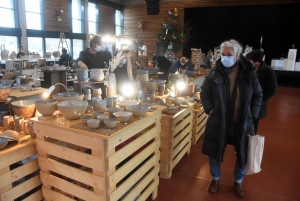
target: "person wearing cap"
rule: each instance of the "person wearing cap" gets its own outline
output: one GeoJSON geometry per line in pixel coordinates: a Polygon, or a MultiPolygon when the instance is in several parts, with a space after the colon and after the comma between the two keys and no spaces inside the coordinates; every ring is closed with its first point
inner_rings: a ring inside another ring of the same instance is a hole
{"type": "Polygon", "coordinates": [[[62,50],[62,54],[60,56],[59,61],[59,65],[63,65],[68,66],[68,62],[71,62],[72,61],[72,57],[67,53],[67,49],[63,48],[62,50]]]}
{"type": "Polygon", "coordinates": [[[102,49],[102,40],[100,36],[96,35],[90,39],[90,48],[88,48],[85,50],[80,52],[79,57],[76,62],[79,67],[82,68],[86,68],[90,69],[97,68],[105,68],[104,63],[103,51],[101,51],[102,49]]]}
{"type": "Polygon", "coordinates": [[[277,93],[277,81],[275,73],[273,69],[265,64],[264,60],[263,62],[264,52],[261,50],[259,48],[248,53],[246,56],[251,62],[253,64],[253,68],[258,77],[261,87],[263,91],[263,96],[262,103],[258,118],[254,118],[253,120],[254,122],[254,126],[255,134],[257,133],[259,120],[265,118],[267,114],[268,105],[268,101],[277,93]]]}
{"type": "Polygon", "coordinates": [[[22,57],[20,56],[25,56],[24,49],[23,45],[22,47],[21,45],[18,50],[17,57],[18,58],[22,57]]]}

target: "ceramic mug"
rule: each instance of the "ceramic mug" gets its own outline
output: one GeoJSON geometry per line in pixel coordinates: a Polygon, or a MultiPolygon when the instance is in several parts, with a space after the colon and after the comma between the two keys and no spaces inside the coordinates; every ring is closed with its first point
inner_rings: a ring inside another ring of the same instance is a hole
{"type": "Polygon", "coordinates": [[[104,99],[107,103],[107,107],[113,107],[113,98],[104,98],[104,99]]]}

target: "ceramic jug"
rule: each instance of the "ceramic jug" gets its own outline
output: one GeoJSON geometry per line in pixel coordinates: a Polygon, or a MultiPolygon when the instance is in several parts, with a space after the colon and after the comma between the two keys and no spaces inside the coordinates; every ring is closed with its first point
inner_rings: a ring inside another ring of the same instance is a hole
{"type": "Polygon", "coordinates": [[[14,50],[11,54],[11,60],[15,60],[17,55],[15,51],[14,50]]]}
{"type": "Polygon", "coordinates": [[[88,82],[90,78],[89,77],[89,72],[88,74],[89,70],[87,69],[81,68],[77,70],[77,80],[79,83],[83,83],[88,82]]]}
{"type": "Polygon", "coordinates": [[[3,44],[1,44],[1,59],[4,60],[8,60],[8,53],[6,49],[5,50],[5,45],[3,44]]]}
{"type": "Polygon", "coordinates": [[[104,73],[104,69],[96,68],[95,69],[91,69],[91,74],[90,72],[91,80],[91,81],[95,82],[99,82],[105,79],[107,75],[105,77],[104,73]]]}

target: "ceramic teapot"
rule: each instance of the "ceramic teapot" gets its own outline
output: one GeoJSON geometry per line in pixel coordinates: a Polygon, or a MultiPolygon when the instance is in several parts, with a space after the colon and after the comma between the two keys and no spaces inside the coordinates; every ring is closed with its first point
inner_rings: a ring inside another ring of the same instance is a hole
{"type": "Polygon", "coordinates": [[[105,79],[108,75],[108,70],[106,76],[105,74],[105,70],[107,69],[93,68],[95,69],[91,69],[90,75],[91,77],[91,81],[95,82],[99,82],[105,79]]]}
{"type": "Polygon", "coordinates": [[[5,45],[3,44],[1,44],[1,59],[4,60],[8,60],[8,53],[6,49],[5,50],[5,45]]]}

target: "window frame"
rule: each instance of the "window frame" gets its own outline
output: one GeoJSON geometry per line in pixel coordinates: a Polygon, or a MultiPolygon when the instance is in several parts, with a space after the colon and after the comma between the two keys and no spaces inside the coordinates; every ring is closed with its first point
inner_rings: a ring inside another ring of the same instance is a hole
{"type": "MultiPolygon", "coordinates": [[[[41,29],[33,29],[36,30],[44,30],[44,0],[39,0],[40,2],[40,13],[36,12],[28,11],[26,11],[26,1],[24,2],[25,4],[24,3],[25,9],[25,17],[27,12],[28,13],[38,14],[40,15],[41,29]]],[[[27,23],[27,18],[26,21],[26,29],[28,29],[27,26],[28,28],[27,23]]]]}
{"type": "MultiPolygon", "coordinates": [[[[94,2],[89,1],[88,4],[89,6],[89,3],[94,4],[95,4],[96,10],[96,21],[90,21],[89,17],[87,20],[87,24],[89,24],[89,22],[92,22],[96,24],[96,33],[92,33],[92,34],[96,34],[99,33],[100,28],[99,25],[99,4],[98,4],[94,2]]],[[[89,30],[90,32],[90,28],[89,26],[89,30]]]]}
{"type": "Polygon", "coordinates": [[[116,31],[118,26],[120,29],[121,27],[121,32],[123,32],[119,34],[125,33],[124,32],[124,14],[123,10],[121,10],[115,9],[115,35],[117,35],[116,31]],[[117,11],[121,12],[120,13],[120,24],[118,25],[117,26],[116,19],[117,11]]]}
{"type": "Polygon", "coordinates": [[[85,15],[84,0],[80,0],[81,15],[81,19],[73,18],[73,14],[72,16],[73,10],[72,6],[73,4],[73,0],[70,0],[70,12],[71,10],[70,14],[71,12],[70,23],[70,30],[71,28],[70,32],[74,33],[73,30],[73,19],[78,20],[82,21],[81,22],[81,32],[78,34],[84,34],[85,32],[85,15]]]}
{"type": "Polygon", "coordinates": [[[14,27],[2,27],[5,28],[20,28],[19,21],[19,17],[18,12],[19,8],[18,10],[18,4],[17,0],[13,0],[12,3],[13,1],[13,8],[9,8],[3,7],[0,6],[0,8],[9,10],[13,11],[14,17],[14,27]]]}

